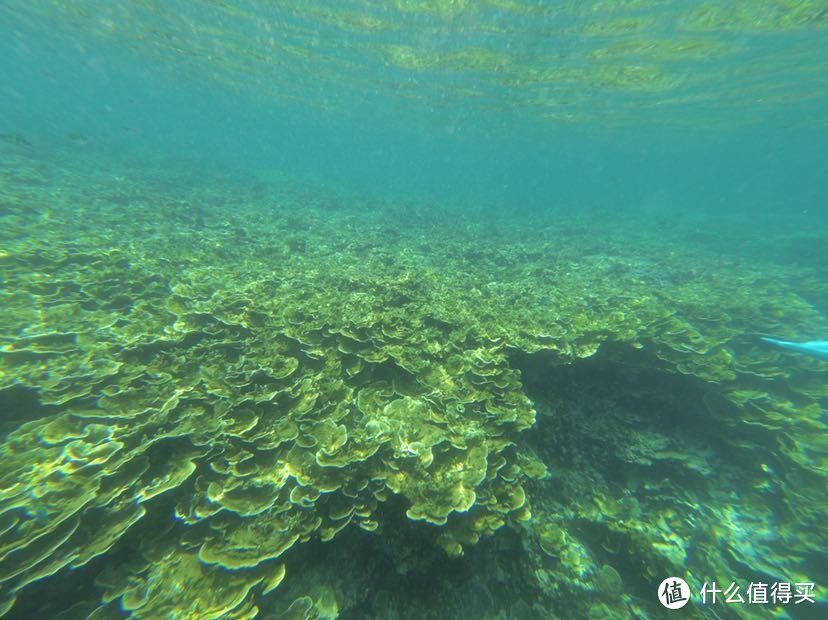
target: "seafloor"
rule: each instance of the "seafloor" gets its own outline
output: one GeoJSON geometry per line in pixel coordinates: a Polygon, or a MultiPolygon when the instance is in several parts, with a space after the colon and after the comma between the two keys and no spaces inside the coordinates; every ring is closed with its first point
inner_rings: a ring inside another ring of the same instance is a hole
{"type": "MultiPolygon", "coordinates": [[[[0,435],[0,609],[11,618],[534,618],[660,618],[655,586],[667,576],[684,576],[697,591],[703,582],[815,582],[818,598],[827,586],[826,414],[828,363],[763,346],[758,333],[805,339],[828,336],[828,233],[785,217],[752,218],[675,214],[666,203],[634,215],[568,206],[539,213],[355,196],[308,184],[251,182],[38,160],[25,137],[6,136],[0,166],[0,435]]],[[[792,604],[688,606],[683,618],[815,617],[821,607],[792,604]]]]}

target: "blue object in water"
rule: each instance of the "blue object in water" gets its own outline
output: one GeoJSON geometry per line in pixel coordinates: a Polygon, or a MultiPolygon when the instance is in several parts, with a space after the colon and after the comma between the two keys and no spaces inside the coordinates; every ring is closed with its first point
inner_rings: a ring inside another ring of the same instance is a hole
{"type": "Polygon", "coordinates": [[[826,360],[828,360],[828,341],[820,341],[796,342],[787,341],[766,337],[762,337],[763,340],[783,348],[826,360]]]}

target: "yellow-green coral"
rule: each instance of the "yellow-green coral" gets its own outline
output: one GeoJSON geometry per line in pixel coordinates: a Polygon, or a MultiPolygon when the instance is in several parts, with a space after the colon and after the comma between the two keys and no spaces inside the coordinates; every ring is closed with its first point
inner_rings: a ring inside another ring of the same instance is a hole
{"type": "MultiPolygon", "coordinates": [[[[76,230],[72,214],[56,214],[24,235],[2,240],[11,289],[0,292],[11,320],[0,333],[0,394],[35,404],[7,429],[0,450],[0,570],[5,606],[59,572],[100,563],[101,613],[118,606],[140,618],[175,613],[251,617],[262,598],[275,596],[292,575],[283,564],[301,544],[317,539],[332,544],[349,525],[377,535],[387,527],[384,505],[397,500],[408,520],[424,524],[436,544],[455,557],[508,524],[536,532],[540,552],[582,585],[600,566],[585,543],[532,497],[532,489],[548,480],[550,469],[527,445],[539,417],[524,385],[535,355],[545,361],[536,374],[600,355],[619,360],[638,351],[635,367],[706,384],[710,400],[698,407],[721,407],[722,441],[736,451],[772,436],[774,467],[785,467],[786,480],[756,479],[756,493],[774,486],[791,512],[816,528],[824,514],[816,494],[826,452],[819,415],[824,363],[785,358],[745,337],[745,332],[799,333],[825,326],[823,318],[790,287],[768,284],[770,268],[786,283],[792,273],[766,264],[750,268],[737,259],[680,256],[618,222],[607,223],[600,254],[581,254],[580,243],[558,220],[524,222],[551,232],[509,241],[458,214],[422,235],[422,222],[396,213],[393,253],[383,241],[389,224],[353,211],[341,220],[324,209],[306,209],[307,226],[299,230],[288,209],[267,216],[254,204],[238,206],[246,217],[196,236],[149,235],[158,223],[155,215],[129,222],[132,247],[118,250],[106,231],[123,222],[120,209],[102,207],[97,235],[76,230]],[[132,563],[118,567],[117,552],[129,548],[132,563]],[[252,238],[248,247],[227,241],[240,233],[252,238]],[[221,240],[230,248],[218,258],[213,252],[221,240]],[[34,239],[50,239],[51,250],[43,251],[34,239]],[[301,237],[303,252],[288,250],[301,237]],[[189,593],[211,591],[202,601],[189,593]]],[[[644,556],[646,548],[678,564],[684,557],[684,520],[665,510],[660,526],[642,523],[633,503],[606,494],[581,507],[584,519],[607,531],[606,545],[644,556]]],[[[629,433],[618,453],[628,464],[679,463],[693,475],[710,476],[705,455],[687,458],[665,434],[629,433]]],[[[792,549],[797,547],[792,525],[783,535],[792,549]]],[[[79,189],[78,203],[92,199],[79,189]]]]}

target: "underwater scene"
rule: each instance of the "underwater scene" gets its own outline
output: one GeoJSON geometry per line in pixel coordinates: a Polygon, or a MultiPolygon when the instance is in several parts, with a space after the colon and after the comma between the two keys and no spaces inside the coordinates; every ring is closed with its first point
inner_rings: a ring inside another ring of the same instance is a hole
{"type": "Polygon", "coordinates": [[[0,5],[0,617],[11,619],[333,620],[828,619],[828,0],[4,0],[0,5]]]}

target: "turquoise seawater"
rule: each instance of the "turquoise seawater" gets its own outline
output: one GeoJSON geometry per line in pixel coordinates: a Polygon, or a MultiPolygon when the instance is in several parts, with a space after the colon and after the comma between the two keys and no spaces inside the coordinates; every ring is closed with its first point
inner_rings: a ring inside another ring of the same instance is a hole
{"type": "Polygon", "coordinates": [[[0,5],[0,617],[29,619],[386,618],[823,618],[828,608],[828,363],[821,351],[828,334],[828,0],[485,0],[293,1],[7,0],[0,5]],[[804,351],[774,345],[762,337],[816,343],[804,351]]]}

